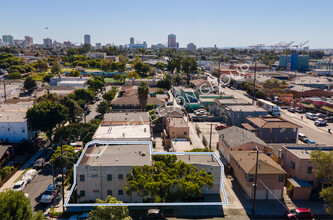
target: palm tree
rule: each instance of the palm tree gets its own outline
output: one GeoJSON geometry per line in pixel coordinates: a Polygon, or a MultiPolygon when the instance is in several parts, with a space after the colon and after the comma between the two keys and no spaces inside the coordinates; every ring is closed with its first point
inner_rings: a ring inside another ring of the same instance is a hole
{"type": "Polygon", "coordinates": [[[149,88],[146,82],[141,82],[138,88],[138,96],[140,104],[140,107],[143,112],[145,108],[148,100],[149,90],[149,88]]]}

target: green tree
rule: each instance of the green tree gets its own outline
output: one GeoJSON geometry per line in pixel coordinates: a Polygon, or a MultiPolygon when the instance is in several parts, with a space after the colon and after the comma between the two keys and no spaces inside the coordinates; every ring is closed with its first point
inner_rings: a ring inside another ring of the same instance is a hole
{"type": "Polygon", "coordinates": [[[145,109],[148,99],[149,92],[149,88],[146,82],[142,81],[144,82],[141,82],[138,88],[138,96],[140,104],[140,107],[142,111],[145,109]]]}
{"type": "Polygon", "coordinates": [[[104,78],[100,76],[96,76],[92,79],[88,80],[87,84],[89,85],[89,89],[91,89],[95,91],[102,91],[103,87],[104,89],[105,83],[104,78]]]}
{"type": "Polygon", "coordinates": [[[194,73],[197,69],[197,63],[195,57],[189,57],[185,58],[181,61],[182,69],[186,74],[187,76],[187,84],[189,87],[190,77],[190,73],[194,73]]]}
{"type": "Polygon", "coordinates": [[[95,95],[93,91],[92,90],[84,89],[78,89],[74,91],[74,94],[75,100],[79,102],[80,103],[84,103],[89,104],[93,102],[94,99],[95,101],[95,95]]]}
{"type": "Polygon", "coordinates": [[[35,80],[31,77],[30,76],[26,78],[24,82],[24,88],[26,91],[27,89],[29,93],[30,92],[34,90],[35,88],[36,90],[37,85],[35,80]]]}
{"type": "Polygon", "coordinates": [[[107,101],[109,101],[109,102],[113,100],[118,91],[117,87],[112,87],[112,89],[104,94],[103,95],[102,97],[107,101]]]}
{"type": "Polygon", "coordinates": [[[314,167],[314,171],[317,178],[321,180],[323,179],[327,180],[330,184],[331,185],[327,187],[322,189],[319,196],[323,198],[325,202],[329,203],[329,205],[326,209],[327,213],[333,215],[333,151],[325,152],[326,151],[313,150],[310,155],[311,157],[311,161],[313,161],[315,166],[314,167]]]}
{"type": "Polygon", "coordinates": [[[139,76],[137,72],[133,71],[134,72],[130,72],[127,77],[127,78],[132,79],[134,76],[134,79],[139,79],[139,76]]]}
{"type": "Polygon", "coordinates": [[[22,77],[21,73],[17,72],[12,72],[14,73],[9,73],[7,76],[8,79],[21,79],[22,77]]]}
{"type": "Polygon", "coordinates": [[[52,142],[52,130],[58,125],[59,125],[67,118],[68,110],[65,106],[56,103],[51,101],[43,101],[39,103],[28,109],[27,114],[27,119],[30,126],[35,130],[39,130],[45,132],[48,137],[50,141],[51,144],[52,142]]]}
{"type": "Polygon", "coordinates": [[[172,84],[171,81],[170,77],[167,77],[158,81],[156,86],[160,88],[162,88],[168,90],[170,89],[172,84]]]}
{"type": "Polygon", "coordinates": [[[70,70],[69,76],[74,77],[79,77],[80,75],[80,71],[76,70],[72,70],[71,72],[70,70]]]}
{"type": "Polygon", "coordinates": [[[51,163],[57,168],[61,168],[63,167],[69,170],[72,168],[75,162],[75,149],[73,146],[67,145],[62,145],[62,157],[61,154],[61,146],[58,146],[56,150],[51,157],[51,163]]]}
{"type": "Polygon", "coordinates": [[[32,219],[33,214],[31,205],[30,204],[30,199],[26,198],[23,192],[17,192],[10,190],[5,190],[7,191],[0,192],[0,219],[21,219],[28,220],[32,219]]]}
{"type": "Polygon", "coordinates": [[[66,96],[60,101],[68,110],[68,120],[69,118],[70,122],[74,122],[77,121],[77,116],[81,115],[83,112],[83,110],[78,103],[78,102],[71,98],[67,96],[66,96]]]}
{"type": "Polygon", "coordinates": [[[51,68],[52,75],[53,74],[60,74],[61,72],[61,66],[59,62],[58,61],[54,61],[56,62],[53,62],[53,64],[51,68]]]}
{"type": "Polygon", "coordinates": [[[43,83],[46,83],[44,82],[50,83],[50,78],[53,76],[49,74],[46,74],[43,78],[43,83]]]}
{"type": "MultiPolygon", "coordinates": [[[[133,219],[129,216],[129,211],[127,207],[128,206],[98,206],[93,209],[93,210],[89,212],[89,218],[95,220],[100,220],[104,219],[113,220],[129,220],[133,219]]],[[[95,203],[104,204],[113,204],[122,203],[121,201],[117,201],[116,198],[112,197],[113,196],[108,195],[106,199],[106,200],[97,199],[95,203]]]]}
{"type": "Polygon", "coordinates": [[[108,112],[110,108],[109,104],[105,101],[103,101],[99,103],[97,107],[97,112],[103,115],[108,112]]]}
{"type": "Polygon", "coordinates": [[[122,75],[117,73],[117,75],[116,73],[113,77],[113,79],[117,81],[118,84],[120,79],[121,80],[122,79],[122,75]]]}
{"type": "Polygon", "coordinates": [[[125,56],[124,58],[124,56],[120,54],[119,57],[119,62],[125,64],[126,65],[127,64],[127,60],[125,56]]]}
{"type": "Polygon", "coordinates": [[[177,186],[177,191],[184,197],[191,195],[194,196],[202,195],[201,187],[206,186],[210,188],[213,186],[213,179],[212,175],[208,175],[205,170],[198,171],[198,170],[194,165],[187,164],[182,161],[178,160],[176,155],[153,155],[153,165],[151,166],[146,165],[144,166],[133,167],[127,179],[128,183],[125,188],[126,192],[130,197],[134,191],[141,197],[148,195],[149,201],[161,201],[163,202],[170,201],[173,196],[172,188],[177,186]]]}
{"type": "Polygon", "coordinates": [[[35,65],[36,70],[39,72],[45,72],[47,71],[49,67],[47,63],[48,62],[43,61],[45,60],[39,59],[38,59],[35,65]]]}

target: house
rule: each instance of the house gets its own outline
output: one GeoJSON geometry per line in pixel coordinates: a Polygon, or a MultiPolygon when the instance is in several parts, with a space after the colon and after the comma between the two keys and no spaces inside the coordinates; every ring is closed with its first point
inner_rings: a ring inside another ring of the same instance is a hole
{"type": "Polygon", "coordinates": [[[95,58],[101,59],[105,59],[106,57],[106,53],[98,52],[89,52],[85,54],[87,56],[91,58],[92,59],[97,59],[95,58]]]}
{"type": "Polygon", "coordinates": [[[268,112],[264,109],[260,107],[252,105],[230,105],[232,106],[227,106],[223,109],[221,109],[221,113],[225,116],[227,125],[232,125],[241,126],[241,124],[247,122],[247,117],[264,116],[268,114],[268,112]]]}
{"type": "MultiPolygon", "coordinates": [[[[141,111],[140,104],[140,102],[138,96],[131,96],[127,97],[123,96],[122,97],[118,97],[111,101],[112,111],[141,111]]],[[[164,106],[166,102],[155,97],[149,97],[148,95],[147,105],[153,105],[157,107],[162,106],[164,106]]]]}
{"type": "Polygon", "coordinates": [[[327,182],[324,180],[317,179],[312,169],[315,168],[315,164],[310,160],[311,156],[311,152],[315,150],[319,150],[324,152],[328,152],[333,150],[333,146],[319,145],[298,145],[286,145],[282,147],[281,158],[281,165],[287,172],[289,177],[294,177],[300,180],[304,180],[308,182],[315,187],[324,187],[327,182]]]}
{"type": "Polygon", "coordinates": [[[8,100],[1,104],[0,105],[0,141],[11,143],[18,143],[24,140],[30,141],[35,133],[32,129],[28,124],[26,116],[26,113],[29,108],[33,106],[33,101],[29,99],[11,99],[13,100],[8,100]]]}
{"type": "MultiPolygon", "coordinates": [[[[283,199],[283,190],[286,172],[282,168],[281,166],[274,161],[268,156],[264,153],[260,152],[258,153],[257,184],[256,195],[256,199],[262,200],[269,199],[283,199]]],[[[257,156],[257,151],[232,151],[230,154],[230,164],[233,168],[233,172],[239,183],[246,193],[249,198],[254,199],[254,189],[253,185],[255,181],[256,162],[257,156]]]]}
{"type": "Polygon", "coordinates": [[[127,86],[139,86],[141,82],[146,82],[149,87],[156,87],[158,80],[157,81],[154,77],[153,79],[125,79],[125,81],[124,85],[127,86]]]}
{"type": "Polygon", "coordinates": [[[255,134],[251,132],[236,126],[232,126],[219,131],[218,132],[219,136],[218,149],[219,150],[221,155],[229,162],[230,160],[230,153],[233,151],[252,151],[258,149],[267,153],[271,152],[270,148],[268,148],[266,143],[255,135],[255,134]]]}
{"type": "Polygon", "coordinates": [[[150,141],[151,137],[150,120],[148,112],[140,112],[136,113],[132,112],[127,112],[121,113],[109,113],[105,115],[103,120],[96,131],[93,137],[94,140],[107,141],[150,141]]]}
{"type": "Polygon", "coordinates": [[[22,89],[23,89],[23,85],[24,81],[23,80],[13,79],[8,79],[3,82],[5,83],[0,83],[0,102],[2,102],[5,100],[5,96],[6,94],[6,99],[18,98],[22,89]]]}
{"type": "Polygon", "coordinates": [[[193,79],[195,80],[190,80],[190,86],[200,93],[201,94],[206,94],[217,93],[219,90],[218,86],[215,84],[207,80],[203,79],[193,79]]]}
{"type": "Polygon", "coordinates": [[[261,116],[257,117],[247,117],[248,123],[241,124],[248,130],[255,132],[257,136],[263,140],[267,143],[297,143],[298,137],[298,133],[300,126],[285,119],[281,117],[261,116]]]}
{"type": "Polygon", "coordinates": [[[250,105],[252,104],[245,100],[240,98],[235,98],[231,97],[229,98],[215,99],[215,114],[221,117],[222,116],[224,115],[224,110],[227,106],[236,105],[250,105]]]}
{"type": "Polygon", "coordinates": [[[183,139],[188,140],[189,138],[189,127],[185,120],[183,118],[179,117],[167,117],[166,124],[166,128],[163,132],[164,142],[165,146],[170,147],[170,141],[174,139],[183,139]]]}
{"type": "Polygon", "coordinates": [[[183,118],[184,114],[181,108],[182,107],[176,106],[160,106],[155,109],[157,119],[158,118],[162,118],[162,126],[165,127],[166,127],[167,122],[167,118],[170,117],[177,118],[175,117],[182,118],[183,118]]]}
{"type": "Polygon", "coordinates": [[[130,198],[126,193],[124,184],[128,182],[126,179],[132,169],[133,166],[143,166],[145,165],[152,166],[152,161],[149,144],[124,144],[122,145],[93,145],[88,147],[79,164],[76,171],[78,202],[94,201],[98,198],[104,200],[109,195],[114,196],[117,200],[125,202],[142,202],[142,198],[134,193],[130,198]]]}

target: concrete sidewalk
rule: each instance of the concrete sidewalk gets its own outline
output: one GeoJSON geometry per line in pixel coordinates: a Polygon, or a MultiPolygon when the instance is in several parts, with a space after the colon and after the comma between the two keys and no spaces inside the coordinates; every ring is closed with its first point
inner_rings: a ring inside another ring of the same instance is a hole
{"type": "Polygon", "coordinates": [[[0,188],[0,191],[2,191],[6,189],[12,189],[15,183],[15,180],[20,177],[21,174],[34,163],[35,160],[42,154],[44,150],[40,150],[28,160],[13,176],[0,188]]]}

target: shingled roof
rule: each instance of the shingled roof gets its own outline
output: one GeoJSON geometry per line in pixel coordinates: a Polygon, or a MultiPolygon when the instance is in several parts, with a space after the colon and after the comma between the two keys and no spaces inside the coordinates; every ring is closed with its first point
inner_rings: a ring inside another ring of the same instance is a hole
{"type": "Polygon", "coordinates": [[[259,144],[263,146],[267,146],[267,144],[253,133],[251,132],[236,126],[232,126],[219,131],[218,130],[219,135],[222,139],[223,142],[231,149],[235,148],[242,145],[253,142],[259,144]]]}
{"type": "Polygon", "coordinates": [[[247,119],[258,127],[261,128],[300,128],[302,127],[285,119],[281,117],[262,116],[258,116],[260,117],[247,117],[247,119]]]}

